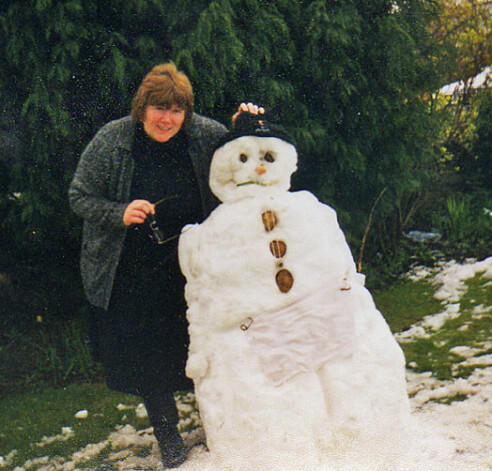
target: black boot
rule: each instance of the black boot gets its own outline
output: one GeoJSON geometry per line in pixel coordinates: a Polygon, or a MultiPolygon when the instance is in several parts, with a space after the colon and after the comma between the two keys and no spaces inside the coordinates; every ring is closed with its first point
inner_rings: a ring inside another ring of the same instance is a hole
{"type": "Polygon", "coordinates": [[[165,438],[161,436],[162,437],[157,438],[161,454],[161,459],[165,468],[176,468],[185,462],[188,456],[188,450],[185,446],[183,441],[179,433],[175,427],[174,429],[174,433],[168,434],[165,438]]]}
{"type": "Polygon", "coordinates": [[[161,454],[162,461],[165,468],[174,468],[179,466],[186,461],[188,454],[188,449],[186,448],[177,428],[179,418],[173,394],[154,395],[149,397],[144,397],[144,401],[150,422],[154,429],[154,435],[158,443],[161,454]]]}

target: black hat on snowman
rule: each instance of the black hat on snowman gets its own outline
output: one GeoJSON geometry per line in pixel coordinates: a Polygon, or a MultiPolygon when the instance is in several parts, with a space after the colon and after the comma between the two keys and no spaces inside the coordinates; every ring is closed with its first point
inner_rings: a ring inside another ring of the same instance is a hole
{"type": "Polygon", "coordinates": [[[296,146],[295,140],[285,127],[277,123],[275,116],[267,113],[263,114],[254,114],[247,112],[242,112],[236,119],[233,129],[223,136],[218,142],[214,150],[216,150],[229,142],[244,136],[267,137],[272,137],[277,138],[295,146],[296,146]]]}

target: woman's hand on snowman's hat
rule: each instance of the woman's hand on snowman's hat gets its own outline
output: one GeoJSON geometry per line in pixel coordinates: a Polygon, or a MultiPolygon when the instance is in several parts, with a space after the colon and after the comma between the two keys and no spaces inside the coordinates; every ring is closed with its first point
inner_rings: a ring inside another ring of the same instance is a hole
{"type": "Polygon", "coordinates": [[[232,119],[232,123],[233,127],[234,127],[236,120],[241,113],[244,112],[248,112],[252,114],[262,114],[266,113],[264,108],[254,104],[250,102],[246,103],[244,103],[244,102],[239,105],[238,110],[233,116],[232,119]]]}

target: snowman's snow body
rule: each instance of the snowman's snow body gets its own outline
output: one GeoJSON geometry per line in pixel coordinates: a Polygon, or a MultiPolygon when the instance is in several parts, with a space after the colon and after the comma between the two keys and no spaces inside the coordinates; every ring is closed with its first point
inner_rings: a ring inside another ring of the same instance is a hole
{"type": "Polygon", "coordinates": [[[187,374],[192,377],[209,450],[243,469],[277,469],[283,459],[282,469],[315,469],[325,453],[339,453],[357,445],[357,437],[370,432],[375,436],[384,431],[393,430],[408,417],[409,411],[404,372],[404,356],[363,283],[363,276],[356,273],[355,264],[333,209],[321,203],[309,191],[289,192],[290,177],[296,168],[297,156],[294,146],[274,137],[244,136],[226,143],[215,152],[211,168],[210,186],[222,202],[203,224],[184,227],[179,244],[180,264],[186,279],[190,344],[187,374]],[[276,281],[279,271],[289,272],[287,285],[276,281]]]}

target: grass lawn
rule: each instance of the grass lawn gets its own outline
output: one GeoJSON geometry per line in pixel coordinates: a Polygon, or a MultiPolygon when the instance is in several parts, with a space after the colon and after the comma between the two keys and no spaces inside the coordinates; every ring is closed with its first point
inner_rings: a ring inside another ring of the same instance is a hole
{"type": "Polygon", "coordinates": [[[98,443],[107,438],[117,425],[131,424],[138,430],[149,426],[148,420],[138,418],[134,409],[118,410],[117,405],[137,406],[138,398],[132,396],[111,392],[104,384],[73,384],[63,388],[44,388],[27,392],[3,399],[0,403],[0,456],[6,457],[12,450],[18,450],[13,464],[20,465],[27,460],[47,456],[68,456],[90,443],[98,443]],[[89,411],[87,419],[76,419],[74,414],[84,409],[89,411]],[[44,437],[55,437],[61,436],[52,443],[41,446],[44,437]],[[70,427],[73,431],[73,436],[65,430],[67,439],[63,439],[62,427],[70,427]]]}
{"type": "Polygon", "coordinates": [[[453,319],[449,319],[443,327],[435,331],[431,331],[428,338],[416,339],[411,342],[401,344],[406,356],[407,364],[412,364],[415,371],[432,371],[435,377],[442,380],[448,380],[459,377],[467,378],[477,366],[477,363],[467,363],[461,355],[454,353],[462,347],[468,347],[476,350],[480,356],[492,354],[492,287],[489,281],[479,274],[465,282],[467,290],[460,300],[459,316],[453,319]]]}
{"type": "Polygon", "coordinates": [[[400,332],[407,329],[413,324],[425,316],[439,313],[442,309],[442,303],[433,297],[435,289],[427,280],[423,279],[415,282],[405,278],[397,281],[389,287],[371,291],[376,305],[383,315],[393,332],[400,332]]]}

